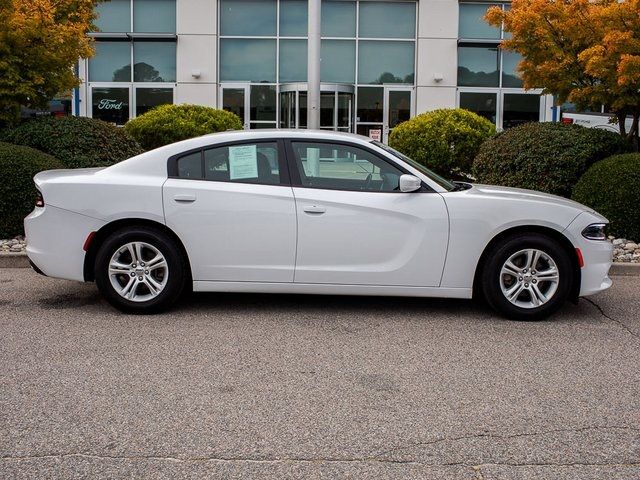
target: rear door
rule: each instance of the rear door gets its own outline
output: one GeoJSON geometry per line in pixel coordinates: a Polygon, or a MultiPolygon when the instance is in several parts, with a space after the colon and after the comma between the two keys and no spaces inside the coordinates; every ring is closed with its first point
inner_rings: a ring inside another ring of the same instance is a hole
{"type": "Polygon", "coordinates": [[[421,191],[409,193],[399,192],[398,185],[399,176],[406,172],[392,162],[363,147],[339,142],[307,142],[292,140],[287,144],[298,219],[298,240],[295,279],[295,283],[319,283],[356,285],[439,286],[445,259],[448,239],[448,214],[443,198],[426,187],[421,191]]]}
{"type": "Polygon", "coordinates": [[[188,252],[194,281],[226,281],[293,282],[296,242],[296,217],[295,204],[283,151],[283,144],[279,141],[257,141],[227,144],[191,151],[169,160],[170,175],[163,188],[163,201],[167,225],[181,238],[188,252]]]}

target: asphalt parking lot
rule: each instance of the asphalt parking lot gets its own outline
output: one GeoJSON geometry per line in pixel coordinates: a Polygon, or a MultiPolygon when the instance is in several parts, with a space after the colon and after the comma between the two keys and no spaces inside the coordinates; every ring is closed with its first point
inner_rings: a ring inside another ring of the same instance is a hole
{"type": "Polygon", "coordinates": [[[94,286],[43,278],[27,269],[0,269],[0,478],[253,478],[542,479],[639,479],[640,470],[640,277],[615,277],[612,290],[567,307],[551,321],[539,323],[508,322],[472,302],[394,298],[243,295],[196,295],[169,314],[141,317],[119,314],[101,300],[94,286]]]}

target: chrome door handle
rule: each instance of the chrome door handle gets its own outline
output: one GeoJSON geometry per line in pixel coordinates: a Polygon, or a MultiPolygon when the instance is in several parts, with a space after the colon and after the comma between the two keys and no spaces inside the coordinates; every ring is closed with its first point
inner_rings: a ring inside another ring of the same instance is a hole
{"type": "Polygon", "coordinates": [[[310,205],[311,206],[307,206],[303,207],[303,211],[310,214],[315,214],[319,215],[324,213],[326,212],[326,208],[322,206],[310,205]]]}
{"type": "Polygon", "coordinates": [[[196,196],[192,194],[178,194],[173,196],[174,200],[174,201],[182,203],[190,203],[195,201],[196,200],[196,196]]]}

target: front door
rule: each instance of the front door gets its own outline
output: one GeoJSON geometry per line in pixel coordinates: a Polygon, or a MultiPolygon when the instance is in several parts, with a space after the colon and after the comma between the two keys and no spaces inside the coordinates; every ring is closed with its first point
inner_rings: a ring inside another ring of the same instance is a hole
{"type": "Polygon", "coordinates": [[[385,89],[385,113],[383,135],[383,142],[388,144],[389,136],[395,127],[399,124],[410,119],[413,113],[413,88],[409,87],[393,87],[387,86],[385,89]]]}
{"type": "Polygon", "coordinates": [[[391,162],[364,148],[341,143],[291,141],[289,148],[298,222],[298,239],[295,276],[295,283],[305,283],[434,287],[439,285],[445,260],[448,237],[448,214],[442,197],[438,193],[425,191],[402,193],[398,191],[398,180],[403,171],[391,162]]]}
{"type": "Polygon", "coordinates": [[[222,102],[222,108],[235,114],[241,119],[245,130],[249,130],[249,114],[250,88],[249,84],[225,84],[221,86],[220,91],[222,102]]]}

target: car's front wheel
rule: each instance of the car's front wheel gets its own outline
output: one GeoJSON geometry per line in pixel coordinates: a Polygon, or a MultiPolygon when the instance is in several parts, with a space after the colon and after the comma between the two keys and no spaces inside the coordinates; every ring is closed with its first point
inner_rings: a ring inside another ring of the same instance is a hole
{"type": "Polygon", "coordinates": [[[184,288],[186,277],[185,261],[179,247],[173,239],[160,230],[152,227],[131,227],[115,232],[107,238],[101,246],[96,257],[95,268],[95,276],[97,287],[105,298],[114,306],[122,311],[134,313],[153,313],[168,308],[177,300],[184,288]]]}
{"type": "Polygon", "coordinates": [[[546,236],[537,234],[526,234],[508,238],[493,247],[488,254],[482,277],[482,287],[484,295],[490,305],[496,310],[509,318],[519,320],[539,320],[547,317],[559,309],[567,299],[570,293],[573,280],[573,268],[568,252],[555,240],[546,236]]]}

